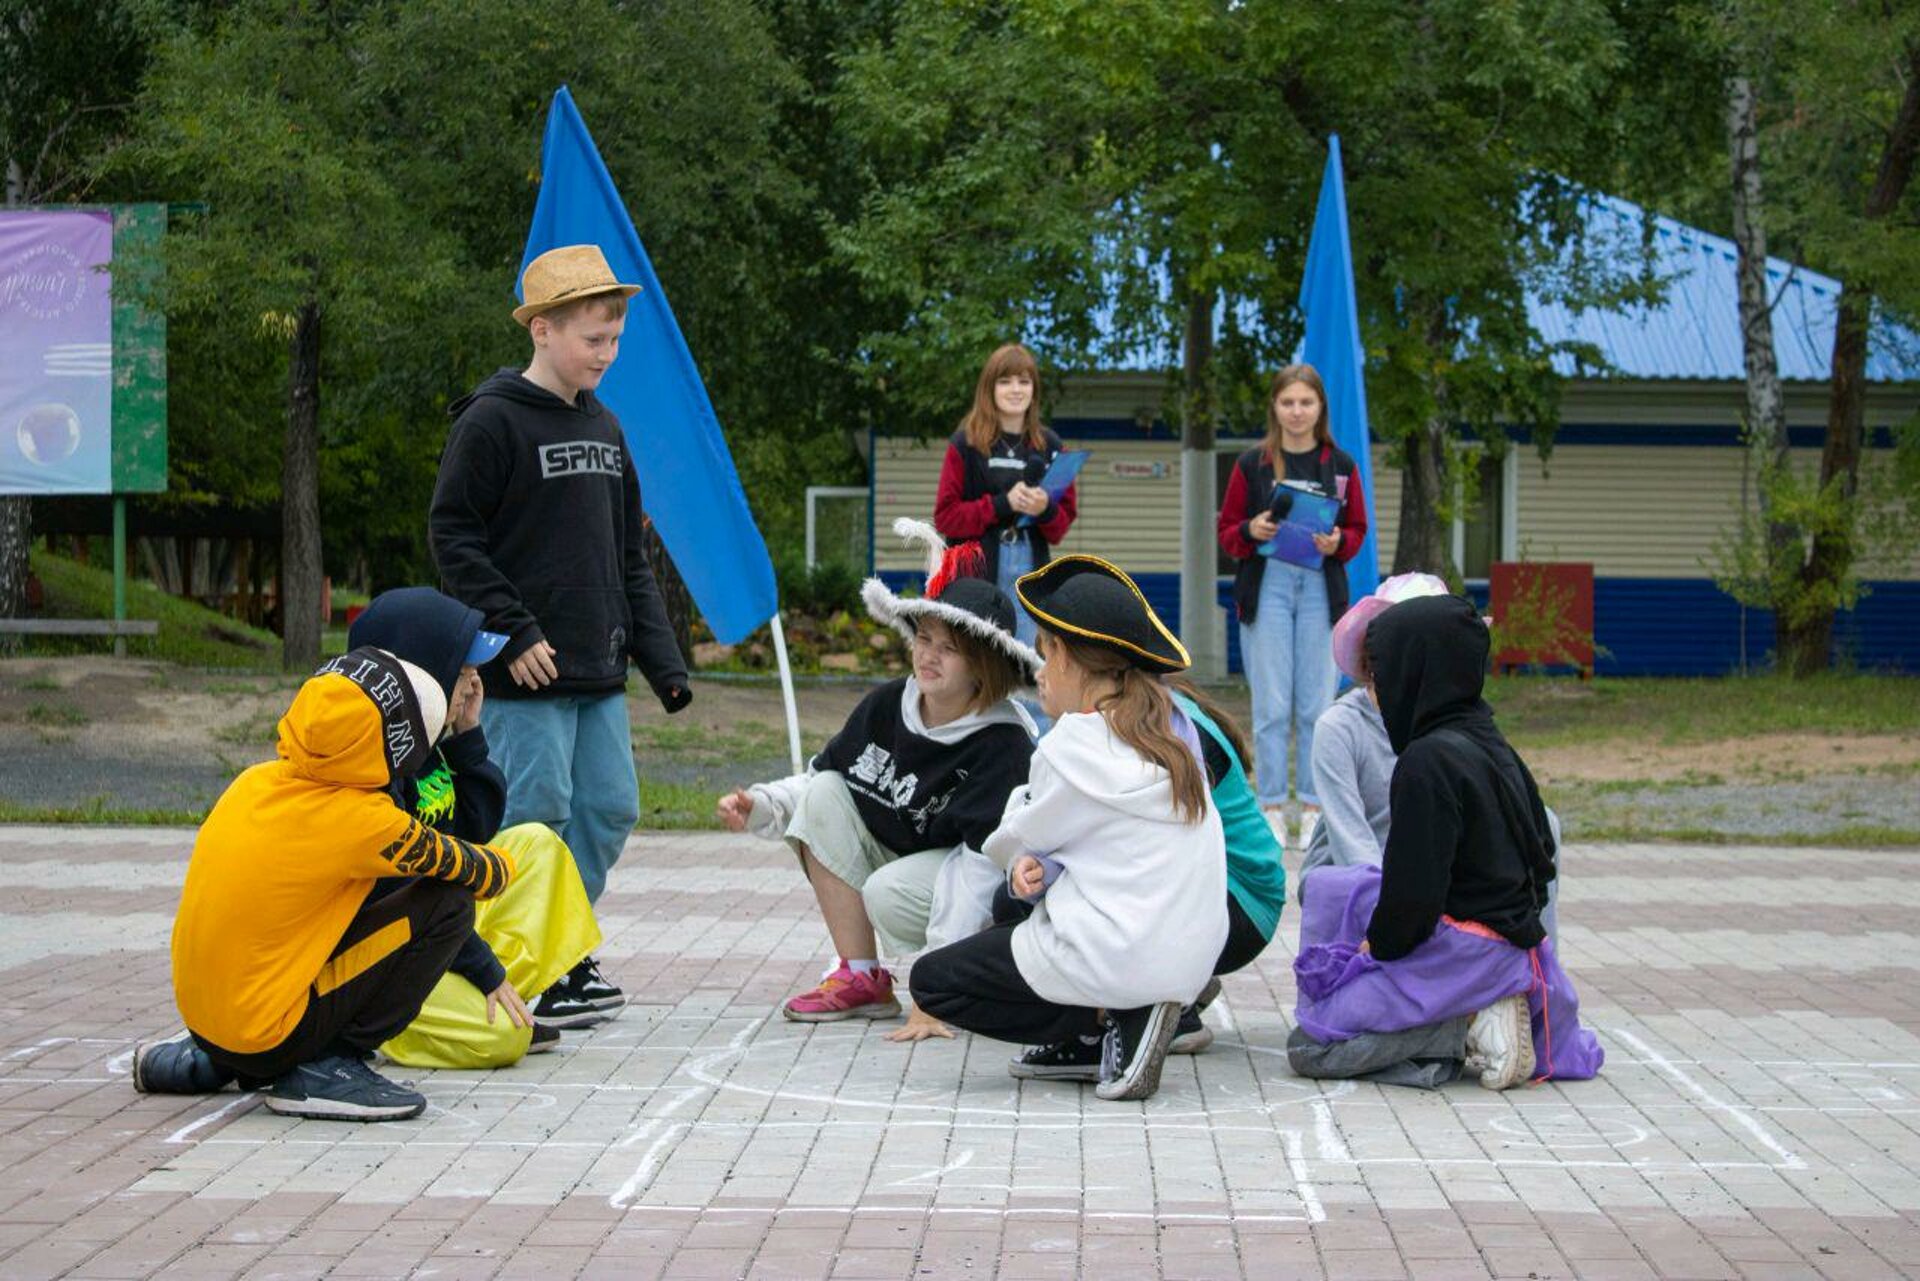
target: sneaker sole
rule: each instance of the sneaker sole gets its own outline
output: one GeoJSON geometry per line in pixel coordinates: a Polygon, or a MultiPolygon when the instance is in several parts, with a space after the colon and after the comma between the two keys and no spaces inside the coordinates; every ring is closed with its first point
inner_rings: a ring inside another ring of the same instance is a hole
{"type": "Polygon", "coordinates": [[[1014,1059],[1009,1065],[1009,1075],[1015,1079],[1060,1081],[1096,1083],[1100,1080],[1098,1066],[1056,1067],[1026,1065],[1014,1059]]]}
{"type": "Polygon", "coordinates": [[[583,999],[582,1003],[598,1010],[614,1010],[623,1008],[628,1004],[630,997],[623,993],[615,996],[583,999]]]}
{"type": "Polygon", "coordinates": [[[289,1100],[270,1096],[266,1100],[266,1107],[275,1113],[296,1118],[359,1121],[385,1121],[409,1119],[419,1115],[425,1108],[424,1100],[415,1104],[388,1106],[375,1106],[320,1099],[289,1100]]]}
{"type": "Polygon", "coordinates": [[[1202,1053],[1209,1048],[1215,1039],[1212,1031],[1208,1028],[1203,1027],[1197,1031],[1176,1036],[1169,1041],[1167,1050],[1168,1054],[1190,1055],[1202,1053]]]}
{"type": "Polygon", "coordinates": [[[559,1029],[580,1029],[587,1028],[611,1021],[613,1015],[597,1010],[591,1010],[564,1015],[554,1016],[535,1013],[536,1022],[559,1029]]]}
{"type": "Polygon", "coordinates": [[[143,1075],[143,1060],[156,1043],[143,1043],[136,1046],[130,1069],[131,1082],[137,1093],[150,1094],[143,1075]]]}
{"type": "Polygon", "coordinates": [[[1109,1101],[1144,1100],[1157,1091],[1164,1062],[1180,1010],[1179,1003],[1163,1003],[1155,1006],[1150,1016],[1146,1040],[1131,1066],[1133,1070],[1114,1081],[1102,1083],[1096,1086],[1097,1097],[1109,1101]]]}
{"type": "Polygon", "coordinates": [[[1511,1015],[1503,1019],[1502,1032],[1513,1039],[1516,1046],[1510,1073],[1504,1075],[1490,1067],[1483,1070],[1480,1077],[1481,1087],[1497,1091],[1505,1090],[1529,1080],[1537,1063],[1531,1036],[1529,1008],[1523,997],[1505,998],[1511,1015]]]}
{"type": "Polygon", "coordinates": [[[895,998],[883,1003],[872,1003],[843,1010],[808,1012],[799,1011],[783,1006],[783,1014],[788,1021],[808,1023],[834,1022],[857,1018],[874,1020],[900,1017],[903,1009],[895,998]]]}

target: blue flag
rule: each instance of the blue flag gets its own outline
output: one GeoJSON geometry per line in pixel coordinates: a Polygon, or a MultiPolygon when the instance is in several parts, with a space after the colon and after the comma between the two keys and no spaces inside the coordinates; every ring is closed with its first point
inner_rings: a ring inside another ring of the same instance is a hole
{"type": "Polygon", "coordinates": [[[1364,352],[1360,338],[1339,139],[1330,135],[1329,148],[1299,300],[1307,324],[1301,358],[1319,372],[1326,387],[1331,430],[1336,445],[1354,458],[1368,516],[1368,532],[1359,553],[1347,566],[1351,600],[1357,601],[1377,589],[1379,578],[1376,531],[1379,519],[1374,508],[1367,406],[1364,383],[1364,352]]]}
{"type": "Polygon", "coordinates": [[[716,639],[726,645],[741,641],[777,611],[777,587],[766,545],[756,526],[706,389],[629,215],[566,86],[555,93],[544,139],[542,181],[520,271],[542,252],[568,244],[598,244],[619,280],[643,286],[631,300],[620,353],[595,393],[620,419],[639,477],[644,505],[716,639]]]}

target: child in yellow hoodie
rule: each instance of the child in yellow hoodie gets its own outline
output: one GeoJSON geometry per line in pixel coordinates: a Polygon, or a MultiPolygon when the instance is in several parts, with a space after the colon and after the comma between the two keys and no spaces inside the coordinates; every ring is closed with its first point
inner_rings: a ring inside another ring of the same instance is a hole
{"type": "Polygon", "coordinates": [[[292,1116],[362,1120],[400,1120],[423,1111],[425,1097],[376,1073],[366,1062],[375,1048],[409,1024],[474,926],[474,900],[499,894],[515,871],[510,854],[435,831],[393,805],[386,792],[393,779],[411,777],[424,762],[445,725],[446,699],[434,677],[385,651],[366,646],[325,665],[302,686],[278,728],[278,759],[244,771],[219,799],[198,833],[172,938],[173,988],[188,1035],[136,1048],[132,1079],[141,1092],[203,1094],[233,1081],[266,1086],[268,1108],[292,1116]]]}

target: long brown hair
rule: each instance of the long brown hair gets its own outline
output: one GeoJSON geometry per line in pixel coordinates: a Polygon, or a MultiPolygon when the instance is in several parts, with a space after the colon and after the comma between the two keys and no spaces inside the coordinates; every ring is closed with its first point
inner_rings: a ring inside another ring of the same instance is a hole
{"type": "Polygon", "coordinates": [[[1117,689],[1097,700],[1095,705],[1113,733],[1147,760],[1167,770],[1171,777],[1175,812],[1186,823],[1199,823],[1205,816],[1209,788],[1204,772],[1188,746],[1173,733],[1171,722],[1172,704],[1170,695],[1159,679],[1109,649],[1070,640],[1050,631],[1041,632],[1051,648],[1063,650],[1071,661],[1092,676],[1113,682],[1117,689]]]}
{"type": "Polygon", "coordinates": [[[1224,708],[1185,676],[1180,674],[1169,674],[1160,679],[1171,690],[1191,700],[1224,734],[1244,771],[1251,769],[1253,758],[1252,749],[1241,726],[1224,708]]]}
{"type": "Polygon", "coordinates": [[[1313,390],[1319,399],[1320,409],[1314,428],[1316,447],[1327,447],[1333,444],[1330,428],[1328,399],[1322,378],[1312,365],[1301,363],[1282,367],[1276,374],[1270,386],[1266,402],[1266,446],[1275,459],[1279,458],[1282,448],[1282,428],[1275,406],[1275,401],[1282,390],[1295,383],[1301,383],[1313,390]]]}
{"type": "Polygon", "coordinates": [[[1038,410],[1040,378],[1036,359],[1028,349],[1017,343],[1008,343],[996,349],[984,364],[977,382],[972,406],[961,425],[968,443],[983,454],[990,454],[993,444],[1001,434],[999,412],[994,399],[995,385],[1000,378],[1023,374],[1033,383],[1034,393],[1024,414],[1023,438],[1030,447],[1039,449],[1045,446],[1038,410]]]}

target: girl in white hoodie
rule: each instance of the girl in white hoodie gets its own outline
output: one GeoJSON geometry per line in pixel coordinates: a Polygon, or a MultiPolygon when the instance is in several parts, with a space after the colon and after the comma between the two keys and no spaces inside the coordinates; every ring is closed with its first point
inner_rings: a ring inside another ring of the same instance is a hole
{"type": "Polygon", "coordinates": [[[1033,754],[1028,785],[1013,792],[1001,823],[982,850],[1008,873],[1011,895],[1035,904],[1026,920],[1002,924],[921,957],[910,976],[914,1001],[932,1016],[981,1035],[1032,1046],[1097,1035],[1105,1037],[1099,1097],[1134,1100],[1152,1095],[1181,1010],[1205,987],[1228,932],[1225,849],[1221,822],[1210,798],[1193,726],[1174,706],[1158,675],[1187,668],[1190,658],[1124,572],[1095,556],[1061,556],[1017,583],[1020,601],[1039,627],[1041,705],[1056,721],[1033,754]]]}

